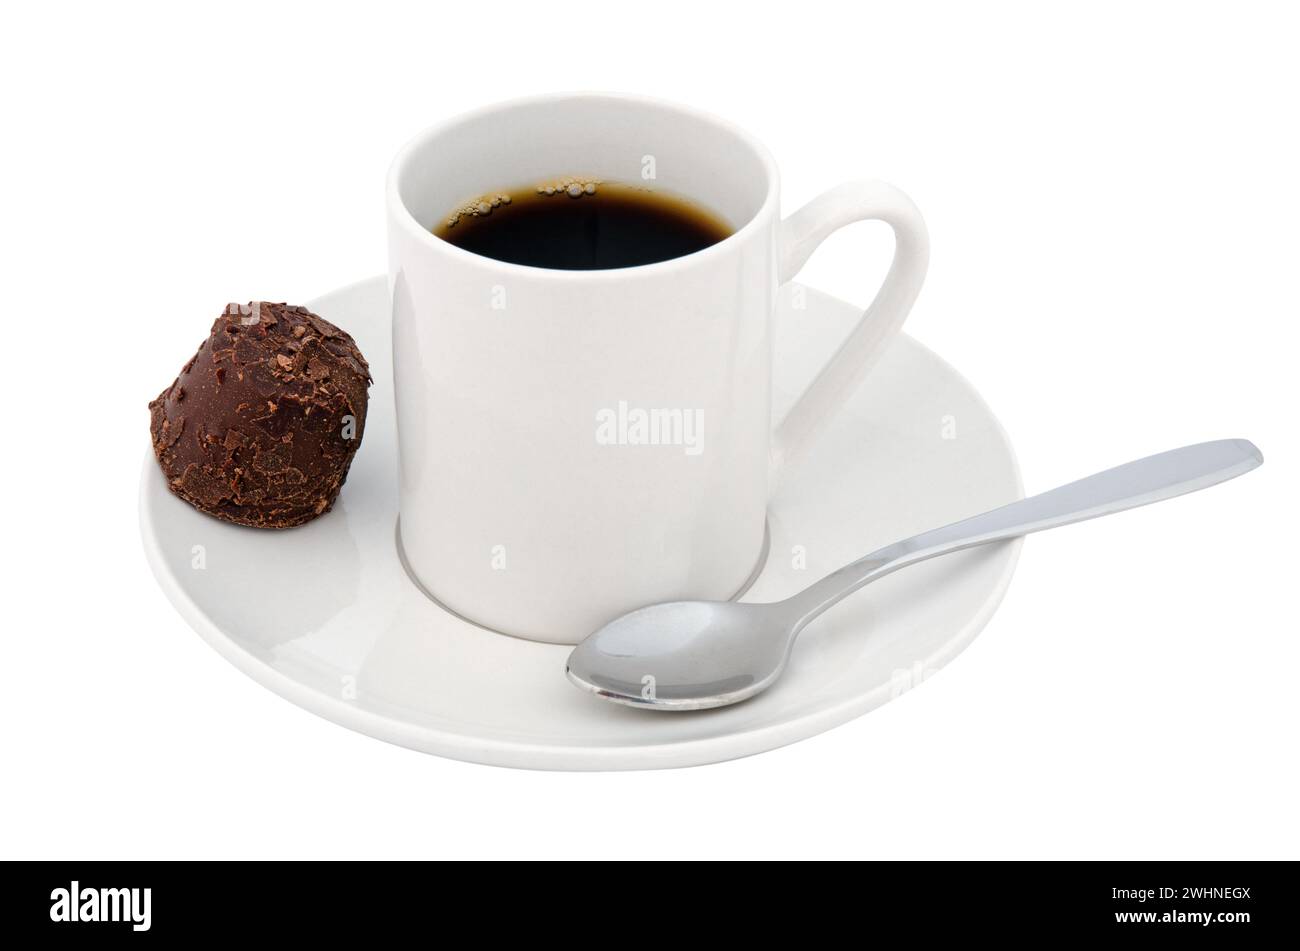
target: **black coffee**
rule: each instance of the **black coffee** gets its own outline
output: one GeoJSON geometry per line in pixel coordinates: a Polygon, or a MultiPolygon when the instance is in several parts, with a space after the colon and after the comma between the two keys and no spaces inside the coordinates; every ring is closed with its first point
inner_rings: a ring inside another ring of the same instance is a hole
{"type": "Polygon", "coordinates": [[[733,232],[721,218],[691,201],[659,191],[624,184],[566,177],[535,186],[487,194],[451,212],[432,230],[439,237],[465,250],[506,262],[544,268],[581,270],[623,268],[660,262],[702,250],[728,237],[733,232]]]}

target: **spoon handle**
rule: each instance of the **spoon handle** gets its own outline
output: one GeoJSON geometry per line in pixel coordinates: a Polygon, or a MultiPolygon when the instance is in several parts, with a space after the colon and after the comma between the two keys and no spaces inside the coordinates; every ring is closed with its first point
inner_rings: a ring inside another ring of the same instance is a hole
{"type": "Polygon", "coordinates": [[[1196,491],[1244,474],[1262,464],[1263,456],[1252,443],[1242,438],[1200,443],[1157,454],[1112,468],[1057,488],[915,536],[879,549],[827,576],[785,602],[799,613],[799,628],[861,586],[907,565],[959,550],[1114,513],[1196,491]]]}

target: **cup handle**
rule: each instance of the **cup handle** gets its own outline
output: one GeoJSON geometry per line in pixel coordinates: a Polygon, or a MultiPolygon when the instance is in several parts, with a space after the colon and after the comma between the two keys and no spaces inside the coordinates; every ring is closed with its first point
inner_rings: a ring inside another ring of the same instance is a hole
{"type": "Polygon", "coordinates": [[[778,252],[778,280],[781,285],[793,279],[819,245],[833,232],[857,220],[882,220],[893,228],[896,243],[893,260],[884,282],[861,319],[774,430],[770,481],[774,487],[789,463],[804,453],[822,424],[845,404],[903,323],[918,294],[928,267],[929,247],[927,228],[915,204],[899,189],[878,180],[842,183],[817,197],[781,222],[778,252]]]}

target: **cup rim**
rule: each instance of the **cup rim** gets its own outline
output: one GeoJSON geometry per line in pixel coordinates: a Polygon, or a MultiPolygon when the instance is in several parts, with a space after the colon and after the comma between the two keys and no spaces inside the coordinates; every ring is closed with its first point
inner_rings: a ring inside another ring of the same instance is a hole
{"type": "Polygon", "coordinates": [[[386,195],[390,220],[417,241],[441,253],[470,262],[485,263],[493,268],[534,278],[547,277],[558,280],[589,281],[620,279],[635,275],[658,275],[702,264],[730,250],[736,243],[747,239],[771,217],[779,200],[779,181],[776,163],[768,149],[747,130],[715,114],[666,99],[627,93],[577,91],[549,93],[502,100],[454,115],[424,129],[404,144],[391,162],[386,179],[386,195]],[[522,107],[576,99],[601,99],[674,111],[721,128],[745,144],[762,164],[767,178],[765,194],[758,209],[745,223],[724,239],[698,251],[662,261],[628,267],[581,270],[549,268],[503,261],[466,250],[440,238],[420,224],[407,206],[400,193],[399,180],[414,156],[431,141],[459,123],[522,107]]]}

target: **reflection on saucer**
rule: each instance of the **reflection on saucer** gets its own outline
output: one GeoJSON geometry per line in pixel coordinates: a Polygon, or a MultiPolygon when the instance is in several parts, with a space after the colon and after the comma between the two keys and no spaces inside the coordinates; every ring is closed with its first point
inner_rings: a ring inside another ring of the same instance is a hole
{"type": "Polygon", "coordinates": [[[270,649],[318,630],[356,599],[360,583],[361,559],[349,517],[347,498],[349,486],[344,486],[343,495],[330,513],[300,527],[274,531],[232,525],[204,516],[176,499],[176,524],[185,528],[171,533],[174,541],[165,554],[176,575],[185,576],[196,593],[226,605],[228,623],[238,624],[250,648],[270,649]],[[246,557],[252,543],[262,552],[256,560],[246,557]]]}

